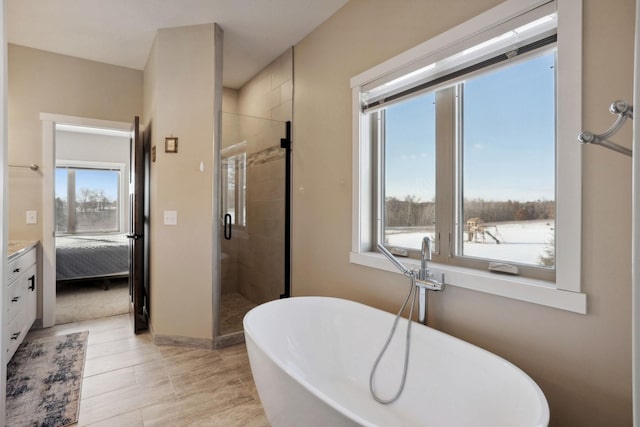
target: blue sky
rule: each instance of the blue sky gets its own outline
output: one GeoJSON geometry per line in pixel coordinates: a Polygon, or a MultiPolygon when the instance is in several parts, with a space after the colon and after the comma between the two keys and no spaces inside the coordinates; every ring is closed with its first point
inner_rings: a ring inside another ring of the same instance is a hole
{"type": "MultiPolygon", "coordinates": [[[[117,200],[118,184],[118,178],[119,172],[115,171],[79,169],[76,172],[76,194],[79,194],[81,188],[96,189],[102,189],[110,200],[117,200]]],[[[65,201],[67,197],[67,169],[56,169],[55,180],[55,197],[59,197],[65,201]]]]}
{"type": "MultiPolygon", "coordinates": [[[[465,198],[482,198],[486,200],[507,200],[530,201],[540,199],[555,200],[555,110],[548,107],[554,105],[555,89],[553,81],[555,56],[551,53],[465,81],[464,92],[463,126],[464,178],[463,186],[465,198]]],[[[427,94],[390,107],[386,111],[386,166],[387,180],[386,195],[403,199],[408,195],[413,195],[424,201],[433,199],[435,194],[435,94],[427,94]]]]}

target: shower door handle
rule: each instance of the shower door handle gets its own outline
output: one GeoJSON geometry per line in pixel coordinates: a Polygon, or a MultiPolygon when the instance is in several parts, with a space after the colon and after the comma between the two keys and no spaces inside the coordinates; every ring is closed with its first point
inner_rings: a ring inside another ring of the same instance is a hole
{"type": "Polygon", "coordinates": [[[232,222],[231,224],[232,219],[231,216],[228,212],[224,217],[224,237],[226,240],[230,240],[232,235],[232,222]]]}

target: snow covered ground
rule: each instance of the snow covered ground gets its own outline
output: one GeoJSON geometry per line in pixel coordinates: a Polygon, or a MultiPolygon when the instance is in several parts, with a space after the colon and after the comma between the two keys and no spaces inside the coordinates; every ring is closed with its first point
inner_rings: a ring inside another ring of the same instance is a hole
{"type": "MultiPolygon", "coordinates": [[[[480,236],[472,242],[466,241],[466,232],[463,247],[463,255],[468,256],[534,265],[540,265],[540,256],[545,256],[553,241],[555,224],[553,220],[538,220],[530,221],[496,223],[492,226],[486,226],[486,230],[500,240],[500,245],[486,233],[484,239],[480,236]]],[[[418,231],[410,230],[387,230],[393,233],[387,235],[387,245],[398,246],[419,249],[422,237],[426,235],[434,235],[426,230],[418,231]]]]}

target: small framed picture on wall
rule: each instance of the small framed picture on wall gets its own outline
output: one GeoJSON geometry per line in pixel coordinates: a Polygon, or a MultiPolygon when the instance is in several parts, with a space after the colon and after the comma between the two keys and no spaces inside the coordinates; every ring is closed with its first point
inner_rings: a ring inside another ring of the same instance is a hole
{"type": "Polygon", "coordinates": [[[178,151],[178,138],[176,137],[167,137],[169,138],[165,138],[165,152],[168,153],[177,153],[178,151]]]}

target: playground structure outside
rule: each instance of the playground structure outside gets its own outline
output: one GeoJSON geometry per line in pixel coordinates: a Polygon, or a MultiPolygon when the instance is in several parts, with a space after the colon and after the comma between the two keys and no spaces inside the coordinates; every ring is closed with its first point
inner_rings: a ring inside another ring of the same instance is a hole
{"type": "MultiPolygon", "coordinates": [[[[477,228],[470,239],[469,232],[465,230],[462,245],[462,254],[465,256],[531,265],[542,265],[540,258],[546,256],[553,247],[555,220],[530,220],[528,221],[517,221],[482,223],[483,233],[479,233],[477,228]]],[[[435,227],[398,227],[386,229],[385,240],[386,245],[419,250],[423,236],[428,235],[434,238],[435,234],[435,227]]]]}

